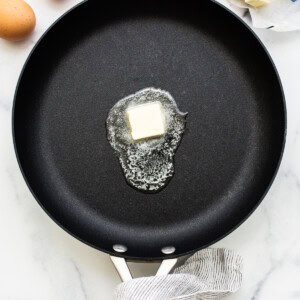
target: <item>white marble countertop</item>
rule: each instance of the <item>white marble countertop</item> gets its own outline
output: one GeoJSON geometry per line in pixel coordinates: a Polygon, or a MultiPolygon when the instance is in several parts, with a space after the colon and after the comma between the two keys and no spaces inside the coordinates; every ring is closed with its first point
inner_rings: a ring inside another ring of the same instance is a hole
{"type": "MultiPolygon", "coordinates": [[[[57,300],[112,299],[113,288],[119,283],[119,279],[107,255],[89,247],[76,240],[61,229],[46,215],[33,198],[25,184],[18,168],[13,148],[11,130],[11,112],[14,90],[22,67],[30,51],[39,37],[62,13],[80,1],[76,0],[27,0],[35,9],[38,20],[36,31],[26,42],[12,43],[0,40],[0,196],[0,299],[57,300]]],[[[288,115],[288,131],[286,148],[282,164],[274,184],[262,204],[248,220],[233,233],[216,245],[228,247],[237,251],[244,257],[244,281],[242,290],[227,299],[260,300],[281,300],[300,299],[300,161],[299,157],[300,147],[300,32],[280,33],[264,30],[256,30],[257,33],[271,54],[281,77],[286,96],[288,115]]],[[[157,265],[135,265],[134,274],[138,276],[151,273],[157,265]]]]}

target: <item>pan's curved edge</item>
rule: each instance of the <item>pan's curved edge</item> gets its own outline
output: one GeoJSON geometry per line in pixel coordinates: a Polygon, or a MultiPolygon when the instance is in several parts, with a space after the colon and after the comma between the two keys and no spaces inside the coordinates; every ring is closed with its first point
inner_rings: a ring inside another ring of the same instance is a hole
{"type": "MultiPolygon", "coordinates": [[[[280,168],[285,149],[287,132],[287,114],[286,101],[283,87],[278,70],[269,52],[266,47],[258,36],[250,26],[240,17],[224,5],[220,3],[216,0],[209,0],[220,7],[221,7],[238,20],[243,24],[254,37],[260,45],[264,51],[272,66],[276,76],[277,80],[281,93],[282,105],[283,121],[284,128],[282,136],[282,144],[281,149],[276,168],[270,181],[264,193],[250,212],[245,216],[241,222],[240,222],[229,231],[218,239],[210,243],[205,246],[195,250],[195,251],[203,249],[212,245],[218,242],[230,234],[243,224],[254,212],[262,202],[264,198],[265,198],[274,182],[280,168]]],[[[186,254],[194,253],[192,251],[186,254]]]]}
{"type": "MultiPolygon", "coordinates": [[[[266,47],[254,31],[245,21],[232,11],[224,5],[215,0],[209,0],[212,2],[222,8],[228,13],[230,14],[243,24],[254,37],[262,48],[267,56],[272,66],[275,73],[282,97],[282,109],[284,125],[284,129],[282,137],[282,144],[281,149],[276,168],[272,177],[264,193],[250,212],[235,226],[225,234],[211,242],[199,248],[192,251],[187,252],[182,255],[190,255],[198,251],[206,248],[220,241],[229,235],[242,225],[254,212],[262,202],[268,193],[271,187],[272,186],[280,168],[285,149],[287,132],[287,114],[286,101],[284,91],[278,70],[269,52],[266,47]]],[[[173,255],[175,256],[170,256],[170,258],[175,258],[179,256],[173,255]]]]}
{"type": "Polygon", "coordinates": [[[228,13],[235,18],[244,26],[249,30],[262,48],[266,54],[273,68],[279,85],[282,97],[282,104],[284,123],[284,129],[282,139],[282,145],[280,154],[277,165],[271,180],[264,193],[250,212],[235,226],[225,234],[211,242],[204,245],[203,246],[184,253],[157,257],[134,257],[123,254],[115,253],[113,251],[108,251],[99,247],[95,246],[79,237],[70,231],[63,225],[54,218],[52,217],[39,200],[32,189],[26,177],[20,161],[17,149],[15,131],[15,113],[17,96],[22,77],[29,61],[35,50],[50,30],[68,14],[83,5],[87,4],[88,0],[84,0],[67,11],[54,22],[43,34],[36,43],[25,62],[19,77],[13,99],[12,114],[12,126],[13,144],[17,162],[24,180],[31,193],[37,202],[44,211],[56,224],[73,237],[83,243],[93,248],[108,254],[121,257],[132,260],[149,261],[161,260],[167,258],[169,259],[192,254],[200,250],[208,247],[218,242],[230,234],[243,224],[253,213],[261,203],[270,189],[275,179],[281,164],[285,148],[287,131],[287,113],[285,97],[283,88],[278,71],[270,54],[267,49],[258,36],[248,24],[234,13],[228,8],[215,0],[207,0],[223,8],[228,13]]]}

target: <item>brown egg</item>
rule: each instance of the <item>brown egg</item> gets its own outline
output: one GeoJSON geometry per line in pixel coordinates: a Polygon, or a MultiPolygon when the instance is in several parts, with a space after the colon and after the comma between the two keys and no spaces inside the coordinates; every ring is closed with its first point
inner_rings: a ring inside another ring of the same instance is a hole
{"type": "Polygon", "coordinates": [[[28,36],[35,28],[36,20],[34,12],[30,6],[26,2],[22,0],[0,0],[0,37],[9,40],[14,41],[21,40],[28,36]]]}

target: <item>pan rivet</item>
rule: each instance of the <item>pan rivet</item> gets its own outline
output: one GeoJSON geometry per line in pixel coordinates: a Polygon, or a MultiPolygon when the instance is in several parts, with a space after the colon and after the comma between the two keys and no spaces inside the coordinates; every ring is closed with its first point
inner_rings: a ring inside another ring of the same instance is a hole
{"type": "Polygon", "coordinates": [[[176,250],[176,248],[172,246],[167,246],[169,247],[163,247],[161,250],[162,253],[166,255],[168,255],[173,254],[176,250]]]}
{"type": "Polygon", "coordinates": [[[127,247],[123,245],[118,244],[114,244],[116,245],[113,245],[113,248],[115,252],[121,253],[125,253],[127,251],[127,247]]]}

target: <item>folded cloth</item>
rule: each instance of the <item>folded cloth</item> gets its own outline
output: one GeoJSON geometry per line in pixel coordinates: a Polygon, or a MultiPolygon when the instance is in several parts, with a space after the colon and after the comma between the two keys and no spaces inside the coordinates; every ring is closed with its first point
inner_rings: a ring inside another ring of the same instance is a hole
{"type": "Polygon", "coordinates": [[[235,292],[241,287],[242,279],[242,259],[239,255],[228,249],[215,249],[211,248],[200,251],[187,259],[183,265],[175,269],[172,274],[164,276],[156,276],[134,279],[118,285],[115,291],[114,298],[116,300],[173,300],[177,299],[184,300],[194,300],[219,299],[231,293],[235,292]]]}
{"type": "Polygon", "coordinates": [[[239,9],[244,9],[244,12],[249,11],[251,18],[253,27],[271,29],[277,31],[287,31],[300,30],[300,0],[267,0],[268,4],[258,8],[254,7],[245,0],[216,0],[224,5],[228,6],[227,3],[231,4],[230,8],[234,11],[240,13],[239,9]]]}

